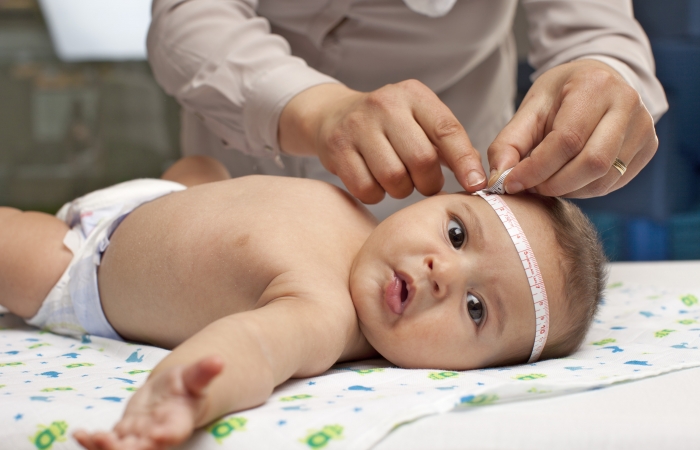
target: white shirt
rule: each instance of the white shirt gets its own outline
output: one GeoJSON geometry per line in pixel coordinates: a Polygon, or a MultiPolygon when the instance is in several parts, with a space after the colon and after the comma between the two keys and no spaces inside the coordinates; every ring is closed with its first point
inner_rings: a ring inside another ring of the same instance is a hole
{"type": "MultiPolygon", "coordinates": [[[[273,158],[281,152],[277,139],[279,114],[290,99],[301,91],[319,84],[340,82],[355,90],[370,91],[389,83],[416,78],[435,91],[461,122],[475,147],[485,156],[485,150],[512,115],[517,61],[511,29],[517,3],[511,0],[154,0],[152,23],[148,38],[149,60],[158,83],[183,106],[183,150],[185,154],[210,154],[224,161],[235,175],[251,172],[289,174],[329,179],[317,162],[307,162],[302,158],[284,158],[286,168],[282,171],[259,158],[273,158]],[[256,157],[252,159],[238,156],[239,152],[256,157]]],[[[664,92],[654,73],[654,61],[646,35],[633,17],[631,0],[521,0],[529,23],[530,63],[537,70],[534,77],[557,65],[581,58],[594,58],[612,66],[640,93],[642,100],[656,120],[668,109],[664,92]]]]}

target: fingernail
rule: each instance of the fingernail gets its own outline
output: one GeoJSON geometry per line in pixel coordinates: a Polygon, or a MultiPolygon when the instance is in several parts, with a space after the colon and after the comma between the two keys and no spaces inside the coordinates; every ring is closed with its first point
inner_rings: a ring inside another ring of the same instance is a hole
{"type": "Polygon", "coordinates": [[[506,191],[508,194],[512,194],[517,193],[523,190],[523,185],[516,181],[515,181],[508,183],[506,186],[506,191]]]}
{"type": "Polygon", "coordinates": [[[479,171],[475,170],[473,170],[468,173],[467,178],[468,183],[470,187],[481,184],[485,179],[484,175],[482,175],[479,171]]]}
{"type": "Polygon", "coordinates": [[[498,178],[499,174],[497,168],[496,170],[495,168],[490,170],[490,175],[488,183],[488,186],[492,186],[498,178]]]}

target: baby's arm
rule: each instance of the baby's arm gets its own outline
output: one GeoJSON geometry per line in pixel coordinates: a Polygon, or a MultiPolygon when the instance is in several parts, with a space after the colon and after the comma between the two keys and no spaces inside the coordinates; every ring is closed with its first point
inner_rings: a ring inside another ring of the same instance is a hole
{"type": "Polygon", "coordinates": [[[323,308],[316,302],[285,298],[277,300],[257,310],[231,315],[214,322],[179,346],[155,368],[145,385],[138,390],[128,404],[124,416],[112,432],[91,434],[76,431],[75,438],[88,449],[165,448],[185,441],[194,430],[229,412],[250,408],[264,403],[277,385],[294,376],[309,376],[321,373],[337,361],[344,349],[353,323],[343,323],[345,314],[334,314],[332,308],[323,308]]]}

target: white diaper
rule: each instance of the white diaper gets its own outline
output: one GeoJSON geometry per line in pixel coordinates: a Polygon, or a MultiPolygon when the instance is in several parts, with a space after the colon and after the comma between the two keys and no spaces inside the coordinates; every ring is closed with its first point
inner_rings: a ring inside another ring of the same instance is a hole
{"type": "Polygon", "coordinates": [[[154,179],[139,179],[122,183],[90,193],[64,205],[55,216],[64,221],[70,228],[63,242],[74,253],[70,264],[47,296],[37,314],[26,323],[61,334],[76,335],[87,334],[122,340],[107,320],[101,306],[97,280],[97,271],[102,255],[109,244],[109,239],[114,231],[124,218],[138,206],[173,192],[187,189],[183,185],[169,181],[154,179]]]}

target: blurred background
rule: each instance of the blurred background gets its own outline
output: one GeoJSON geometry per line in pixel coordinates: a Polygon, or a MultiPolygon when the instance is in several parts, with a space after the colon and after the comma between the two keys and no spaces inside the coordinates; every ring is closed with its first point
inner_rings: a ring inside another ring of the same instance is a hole
{"type": "Polygon", "coordinates": [[[154,80],[145,57],[145,38],[150,16],[150,0],[95,1],[91,0],[0,0],[0,204],[54,213],[65,202],[92,190],[136,177],[156,177],[179,156],[179,105],[161,90],[154,80]]]}
{"type": "MultiPolygon", "coordinates": [[[[66,201],[98,188],[136,177],[156,177],[179,156],[179,105],[162,91],[155,82],[145,59],[145,38],[150,16],[150,0],[0,0],[0,205],[54,212],[66,201]]],[[[671,109],[656,126],[661,146],[653,160],[628,186],[603,198],[577,201],[596,224],[611,260],[700,259],[700,0],[634,0],[635,16],[648,33],[656,59],[657,74],[665,88],[671,109]]],[[[518,81],[519,101],[529,87],[532,70],[527,63],[527,27],[520,9],[514,25],[520,61],[518,81]]]]}

